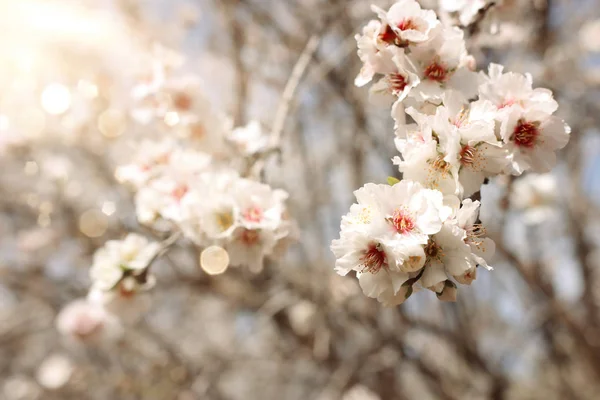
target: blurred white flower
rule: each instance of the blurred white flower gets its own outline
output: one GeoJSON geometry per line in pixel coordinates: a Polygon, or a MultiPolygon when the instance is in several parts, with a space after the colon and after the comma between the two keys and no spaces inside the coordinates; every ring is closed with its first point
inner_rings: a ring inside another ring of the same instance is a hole
{"type": "Polygon", "coordinates": [[[587,21],[581,28],[579,32],[579,38],[581,46],[586,50],[592,52],[600,52],[600,40],[597,39],[600,37],[600,19],[596,19],[591,21],[587,21]]]}
{"type": "Polygon", "coordinates": [[[458,19],[462,26],[466,26],[470,24],[481,9],[493,0],[440,0],[440,9],[447,12],[458,14],[458,19]]]}
{"type": "Polygon", "coordinates": [[[553,174],[528,174],[514,182],[511,194],[510,201],[511,206],[523,213],[523,220],[528,224],[538,224],[546,220],[557,212],[558,201],[557,182],[553,174]]]}
{"type": "Polygon", "coordinates": [[[178,223],[185,236],[194,241],[199,246],[217,245],[225,248],[229,256],[231,265],[248,265],[254,272],[262,269],[263,260],[265,256],[275,255],[279,244],[293,233],[293,224],[287,219],[285,202],[288,196],[285,191],[274,189],[263,183],[241,177],[232,171],[223,170],[218,173],[207,173],[196,180],[181,203],[181,219],[178,223]]]}
{"type": "Polygon", "coordinates": [[[141,187],[154,177],[160,174],[172,160],[172,155],[177,146],[173,140],[169,139],[157,141],[144,140],[138,143],[134,158],[131,164],[119,166],[116,170],[115,175],[119,182],[128,184],[137,189],[141,187]]]}
{"type": "Polygon", "coordinates": [[[108,291],[117,289],[127,292],[132,292],[144,286],[149,284],[149,277],[144,277],[144,282],[139,282],[134,285],[124,285],[124,278],[140,276],[149,263],[156,255],[160,249],[160,244],[155,242],[151,242],[141,235],[130,233],[122,240],[112,240],[107,242],[104,247],[96,251],[91,269],[90,274],[94,287],[104,291],[108,291]]]}
{"type": "Polygon", "coordinates": [[[125,290],[107,292],[94,287],[91,288],[87,298],[88,302],[102,308],[115,317],[124,325],[132,325],[136,323],[150,310],[152,303],[152,294],[149,292],[135,292],[134,288],[137,283],[130,278],[125,278],[123,285],[125,290]]]}
{"type": "Polygon", "coordinates": [[[95,343],[99,343],[108,340],[113,340],[119,337],[121,333],[121,326],[116,318],[99,305],[84,299],[77,299],[66,305],[58,314],[56,320],[56,326],[59,332],[76,342],[95,343]]]}
{"type": "Polygon", "coordinates": [[[269,137],[263,130],[259,122],[257,121],[253,121],[245,126],[236,128],[232,130],[228,137],[230,141],[231,141],[235,144],[242,154],[250,155],[264,151],[269,147],[269,137]]]}

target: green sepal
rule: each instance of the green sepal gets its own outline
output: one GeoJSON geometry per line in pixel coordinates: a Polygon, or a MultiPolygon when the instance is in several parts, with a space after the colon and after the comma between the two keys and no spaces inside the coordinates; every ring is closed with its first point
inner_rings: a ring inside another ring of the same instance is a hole
{"type": "Polygon", "coordinates": [[[387,183],[391,186],[392,186],[400,182],[400,180],[394,177],[390,176],[388,176],[387,179],[387,183]]]}

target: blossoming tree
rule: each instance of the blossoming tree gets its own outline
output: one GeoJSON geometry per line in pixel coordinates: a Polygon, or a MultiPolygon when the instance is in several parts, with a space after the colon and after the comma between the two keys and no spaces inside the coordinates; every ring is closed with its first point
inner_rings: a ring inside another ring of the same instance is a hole
{"type": "Polygon", "coordinates": [[[258,0],[135,1],[0,0],[0,237],[0,398],[5,399],[321,399],[596,399],[600,374],[598,265],[597,110],[598,1],[524,0],[314,0],[266,2],[258,0]]]}

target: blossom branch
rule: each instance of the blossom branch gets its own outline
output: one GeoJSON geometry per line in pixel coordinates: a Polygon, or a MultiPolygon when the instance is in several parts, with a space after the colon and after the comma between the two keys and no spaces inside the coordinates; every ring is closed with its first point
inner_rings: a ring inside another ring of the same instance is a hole
{"type": "Polygon", "coordinates": [[[461,26],[461,28],[467,31],[471,36],[475,34],[479,31],[481,22],[484,20],[490,10],[495,6],[497,2],[493,1],[480,8],[474,18],[469,24],[465,26],[461,26]]]}
{"type": "Polygon", "coordinates": [[[296,63],[286,84],[279,104],[275,115],[270,137],[270,145],[273,147],[279,147],[286,118],[288,114],[291,102],[298,86],[313,56],[316,51],[321,40],[322,35],[317,34],[313,34],[309,39],[296,63]]]}

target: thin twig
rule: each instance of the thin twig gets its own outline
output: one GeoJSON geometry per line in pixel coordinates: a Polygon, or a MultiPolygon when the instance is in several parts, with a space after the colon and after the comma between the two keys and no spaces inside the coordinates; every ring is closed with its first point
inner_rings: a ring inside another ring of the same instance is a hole
{"type": "Polygon", "coordinates": [[[283,129],[292,99],[303,75],[307,68],[321,40],[322,35],[314,34],[309,39],[293,69],[284,89],[281,100],[278,106],[275,116],[270,138],[270,145],[273,147],[279,147],[283,129]]]}
{"type": "Polygon", "coordinates": [[[145,282],[148,276],[150,268],[154,262],[160,257],[167,253],[169,250],[177,241],[182,235],[182,231],[175,231],[168,237],[161,242],[160,243],[160,248],[156,253],[149,261],[146,267],[143,271],[138,277],[141,282],[145,282]]]}
{"type": "Polygon", "coordinates": [[[486,5],[480,9],[478,11],[475,17],[472,22],[465,26],[460,26],[465,30],[472,36],[478,32],[480,28],[479,27],[480,23],[484,20],[489,10],[491,10],[496,4],[496,2],[491,2],[486,5]]]}

